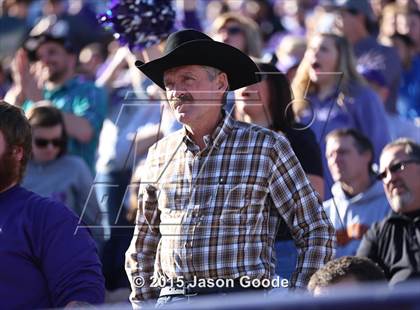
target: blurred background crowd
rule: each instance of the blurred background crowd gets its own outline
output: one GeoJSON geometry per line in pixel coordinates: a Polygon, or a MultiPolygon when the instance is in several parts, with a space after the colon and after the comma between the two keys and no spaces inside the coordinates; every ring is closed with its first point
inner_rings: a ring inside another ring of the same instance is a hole
{"type": "MultiPolygon", "coordinates": [[[[381,149],[396,138],[406,137],[420,143],[420,0],[176,0],[172,2],[176,13],[175,29],[192,28],[205,32],[214,39],[234,46],[254,58],[262,72],[262,82],[229,94],[228,110],[239,120],[250,122],[281,132],[287,136],[312,184],[325,202],[325,207],[337,231],[339,249],[338,256],[355,255],[362,236],[373,222],[383,219],[390,209],[381,183],[374,178],[381,149]],[[360,205],[367,207],[377,205],[370,213],[357,211],[360,205]]],[[[26,112],[33,130],[33,153],[23,185],[40,194],[50,196],[63,202],[81,216],[84,223],[92,227],[101,256],[108,294],[108,301],[128,301],[129,283],[124,272],[124,253],[131,239],[137,204],[136,198],[142,170],[141,165],[149,147],[163,136],[181,128],[165,105],[160,90],[144,77],[135,66],[135,60],[149,61],[162,55],[162,43],[139,50],[122,46],[113,33],[104,29],[98,20],[98,15],[108,10],[108,2],[99,0],[0,0],[0,99],[22,107],[26,112]]],[[[288,231],[280,231],[276,248],[278,252],[278,273],[287,278],[293,270],[296,254],[288,231]]]]}

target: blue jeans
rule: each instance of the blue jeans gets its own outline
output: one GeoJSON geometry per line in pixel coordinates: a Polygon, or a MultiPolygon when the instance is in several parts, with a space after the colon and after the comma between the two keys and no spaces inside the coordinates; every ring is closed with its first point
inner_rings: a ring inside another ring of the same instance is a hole
{"type": "Polygon", "coordinates": [[[293,272],[295,270],[297,258],[297,250],[293,240],[289,240],[285,241],[276,241],[275,243],[276,259],[277,257],[276,268],[276,274],[285,279],[290,279],[293,272]]]}

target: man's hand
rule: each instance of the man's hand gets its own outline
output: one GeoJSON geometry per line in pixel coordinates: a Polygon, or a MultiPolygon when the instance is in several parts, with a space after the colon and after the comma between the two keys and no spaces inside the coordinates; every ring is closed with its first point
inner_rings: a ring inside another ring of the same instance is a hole
{"type": "Polygon", "coordinates": [[[38,64],[31,71],[29,60],[26,51],[22,49],[19,49],[16,54],[12,67],[12,72],[13,76],[17,89],[20,89],[24,96],[26,100],[31,100],[35,102],[43,99],[41,85],[42,84],[40,78],[42,73],[38,64]]]}

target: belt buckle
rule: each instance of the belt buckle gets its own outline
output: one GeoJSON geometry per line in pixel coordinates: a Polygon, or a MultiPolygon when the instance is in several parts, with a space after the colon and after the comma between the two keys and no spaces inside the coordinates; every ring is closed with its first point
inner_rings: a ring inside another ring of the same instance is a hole
{"type": "Polygon", "coordinates": [[[166,296],[181,295],[185,295],[185,288],[178,288],[172,287],[166,286],[168,287],[163,287],[160,292],[160,297],[166,296]]]}

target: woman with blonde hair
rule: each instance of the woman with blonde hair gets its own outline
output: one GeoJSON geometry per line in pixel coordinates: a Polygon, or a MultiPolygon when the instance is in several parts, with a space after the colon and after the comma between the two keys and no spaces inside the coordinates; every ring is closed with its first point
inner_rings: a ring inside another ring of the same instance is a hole
{"type": "Polygon", "coordinates": [[[334,129],[341,128],[353,128],[365,134],[373,142],[376,162],[383,147],[389,140],[389,133],[387,128],[384,108],[379,98],[367,85],[356,69],[352,48],[344,37],[329,33],[321,33],[314,36],[309,40],[307,49],[292,84],[294,98],[292,106],[300,122],[311,128],[317,137],[323,156],[324,177],[326,181],[325,193],[327,199],[331,196],[330,191],[333,182],[327,167],[325,156],[325,136],[334,129]]]}
{"type": "Polygon", "coordinates": [[[214,21],[211,27],[211,31],[213,39],[234,46],[249,56],[257,58],[261,57],[263,43],[261,34],[258,26],[255,21],[236,12],[229,12],[221,15],[214,21]]]}

